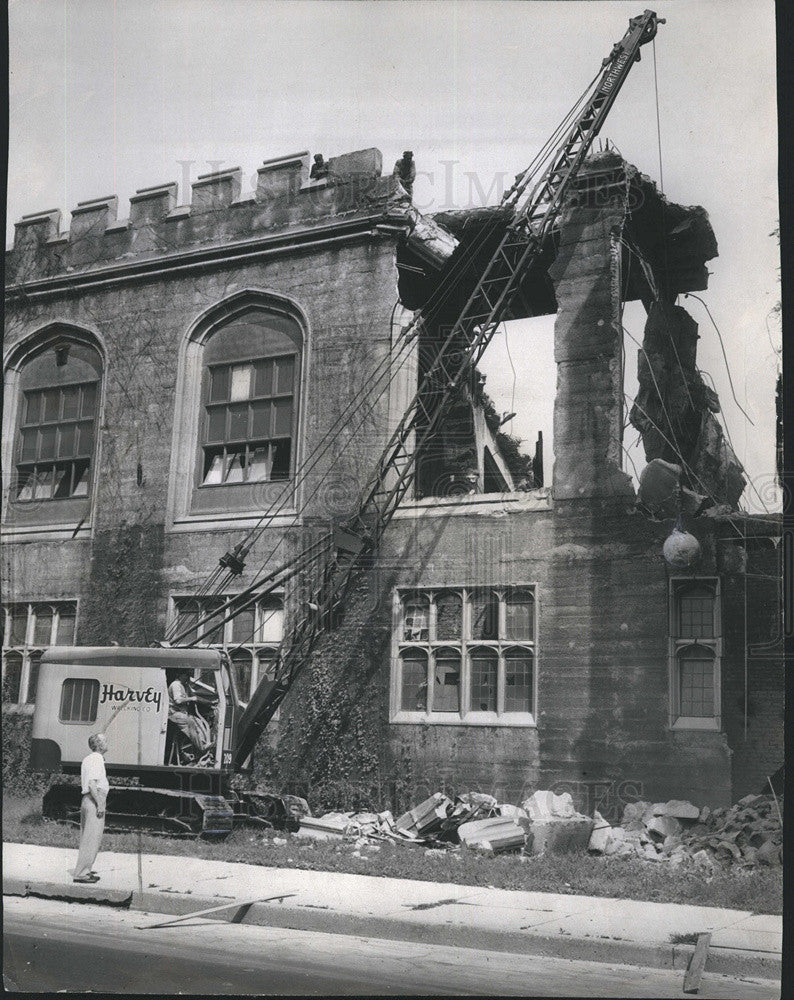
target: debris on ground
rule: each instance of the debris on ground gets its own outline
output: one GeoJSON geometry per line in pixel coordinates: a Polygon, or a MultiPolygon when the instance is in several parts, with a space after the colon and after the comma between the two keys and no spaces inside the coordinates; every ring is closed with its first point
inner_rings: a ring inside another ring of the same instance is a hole
{"type": "Polygon", "coordinates": [[[707,876],[726,865],[750,867],[762,864],[773,866],[782,864],[782,831],[779,804],[772,795],[748,795],[729,808],[699,807],[688,801],[675,799],[663,802],[638,801],[625,805],[620,825],[612,825],[597,809],[591,817],[578,812],[570,794],[539,789],[519,806],[499,803],[492,795],[466,791],[453,799],[438,791],[395,819],[391,812],[330,812],[318,817],[302,815],[296,836],[319,840],[337,840],[354,848],[354,857],[379,850],[382,842],[421,847],[429,857],[462,849],[496,854],[513,851],[525,856],[547,853],[588,853],[605,856],[632,857],[655,863],[665,863],[675,868],[687,863],[707,876]]]}

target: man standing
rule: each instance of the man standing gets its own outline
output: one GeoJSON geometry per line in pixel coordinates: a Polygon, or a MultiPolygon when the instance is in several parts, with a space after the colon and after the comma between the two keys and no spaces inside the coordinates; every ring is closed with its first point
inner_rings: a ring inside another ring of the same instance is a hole
{"type": "Polygon", "coordinates": [[[88,743],[91,752],[82,760],[81,769],[82,803],[81,808],[81,833],[78,859],[74,874],[73,881],[81,883],[93,883],[99,880],[99,876],[93,871],[92,867],[98,853],[104,829],[106,803],[109,787],[105,768],[104,757],[108,749],[107,737],[102,733],[89,736],[88,743]]]}

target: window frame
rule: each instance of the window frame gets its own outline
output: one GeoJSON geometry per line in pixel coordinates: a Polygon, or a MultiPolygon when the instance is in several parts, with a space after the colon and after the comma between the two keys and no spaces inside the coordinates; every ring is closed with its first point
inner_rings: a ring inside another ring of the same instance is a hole
{"type": "Polygon", "coordinates": [[[540,609],[538,582],[485,587],[453,584],[442,586],[402,586],[394,588],[392,595],[392,642],[390,700],[390,723],[409,724],[519,727],[536,727],[539,668],[538,642],[540,609]],[[454,649],[461,655],[460,712],[434,712],[432,689],[435,683],[436,654],[443,649],[454,649]],[[528,651],[532,664],[531,704],[528,712],[509,712],[505,710],[506,668],[508,651],[516,649],[528,651]],[[497,681],[496,712],[471,709],[473,655],[480,649],[494,650],[497,658],[497,681]],[[427,656],[427,679],[425,685],[425,710],[409,710],[402,707],[403,656],[413,650],[427,656]],[[528,591],[532,596],[534,608],[531,637],[525,640],[505,638],[506,598],[511,591],[528,591]],[[472,639],[472,596],[483,591],[497,593],[498,602],[496,638],[491,639],[472,639]],[[406,598],[428,596],[428,637],[427,641],[403,639],[403,603],[406,598]],[[460,638],[437,638],[437,597],[453,593],[459,593],[462,601],[460,638]]]}
{"type": "Polygon", "coordinates": [[[74,725],[91,726],[95,725],[98,714],[98,706],[100,687],[100,682],[97,678],[74,677],[67,677],[62,680],[58,711],[58,720],[61,725],[74,725]],[[66,719],[61,715],[63,704],[63,695],[67,684],[75,684],[79,682],[85,684],[96,685],[97,701],[93,717],[88,719],[66,719]]]}
{"type": "MultiPolygon", "coordinates": [[[[245,708],[263,676],[259,673],[260,657],[265,651],[277,655],[280,643],[269,639],[264,640],[259,638],[265,620],[262,605],[270,600],[281,602],[282,624],[282,638],[285,630],[286,616],[284,593],[276,592],[257,601],[254,606],[255,610],[254,630],[252,636],[244,642],[234,641],[233,633],[234,619],[223,623],[222,642],[206,642],[204,633],[198,638],[197,647],[222,649],[228,653],[231,661],[236,650],[244,650],[251,655],[251,674],[248,691],[244,692],[240,690],[235,676],[234,685],[241,705],[245,708]]],[[[187,601],[206,602],[211,600],[224,601],[238,596],[238,592],[231,592],[215,597],[181,593],[177,592],[169,597],[169,624],[175,624],[179,611],[180,604],[187,601]]],[[[210,634],[218,625],[210,623],[210,634]]],[[[273,718],[278,719],[278,710],[273,718]]]]}
{"type": "Polygon", "coordinates": [[[668,649],[669,725],[672,730],[721,731],[721,715],[722,612],[721,605],[721,582],[719,577],[670,576],[668,586],[668,649]],[[693,646],[708,649],[713,655],[713,717],[685,716],[680,713],[680,654],[693,646]],[[699,586],[711,589],[714,595],[713,609],[712,636],[679,636],[680,596],[688,589],[693,589],[699,586]]]}
{"type": "Polygon", "coordinates": [[[2,683],[6,680],[6,661],[8,653],[17,653],[22,659],[19,693],[16,701],[2,703],[2,710],[26,714],[33,713],[35,701],[29,701],[32,662],[35,658],[39,659],[45,650],[59,644],[57,640],[60,626],[61,614],[64,610],[73,611],[74,621],[71,646],[74,646],[79,626],[80,604],[79,598],[49,598],[38,600],[21,600],[11,601],[3,606],[4,626],[2,654],[2,683]],[[49,642],[35,642],[36,615],[41,608],[48,608],[52,613],[49,642]],[[11,623],[14,610],[26,607],[26,620],[24,643],[11,643],[12,634],[11,623]]]}

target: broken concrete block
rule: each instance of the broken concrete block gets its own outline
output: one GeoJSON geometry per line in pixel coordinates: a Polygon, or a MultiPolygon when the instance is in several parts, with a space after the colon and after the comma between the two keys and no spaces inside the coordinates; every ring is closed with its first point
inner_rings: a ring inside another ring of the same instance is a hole
{"type": "Polygon", "coordinates": [[[650,803],[643,801],[639,801],[634,803],[630,803],[625,806],[620,826],[628,831],[640,829],[644,825],[642,818],[650,803]]]}
{"type": "Polygon", "coordinates": [[[437,792],[412,809],[410,813],[418,833],[424,835],[439,829],[442,823],[453,809],[453,805],[450,799],[442,793],[437,792]]]}
{"type": "Polygon", "coordinates": [[[531,828],[533,839],[531,853],[536,854],[546,853],[557,854],[584,852],[587,848],[593,827],[593,820],[586,816],[578,815],[567,818],[553,817],[541,820],[533,820],[531,828]]]}
{"type": "Polygon", "coordinates": [[[627,837],[626,831],[621,827],[611,827],[609,832],[606,844],[604,848],[604,854],[608,855],[626,853],[633,849],[631,845],[632,843],[627,837]]]}
{"type": "Polygon", "coordinates": [[[672,816],[664,815],[656,815],[651,818],[646,827],[649,834],[660,841],[668,837],[680,834],[682,828],[680,822],[672,816]]]}
{"type": "Polygon", "coordinates": [[[387,810],[376,815],[380,824],[392,829],[395,825],[395,821],[392,812],[387,810]]]}
{"type": "Polygon", "coordinates": [[[775,866],[781,864],[781,846],[775,843],[771,840],[767,840],[758,848],[756,857],[759,863],[775,866]]]}
{"type": "Polygon", "coordinates": [[[671,853],[674,849],[681,847],[681,837],[673,834],[666,837],[665,838],[662,845],[664,850],[671,853]]]}
{"type": "Polygon", "coordinates": [[[695,821],[699,819],[701,811],[690,802],[681,800],[670,800],[668,802],[654,806],[654,815],[659,816],[667,816],[675,818],[679,820],[690,820],[695,821]]]}
{"type": "Polygon", "coordinates": [[[692,857],[693,862],[700,867],[710,870],[713,870],[716,866],[712,855],[704,849],[702,849],[694,854],[692,857]]]}
{"type": "Polygon", "coordinates": [[[528,813],[522,807],[509,804],[499,804],[497,807],[501,816],[511,818],[517,821],[521,819],[525,821],[529,819],[528,813]]]}
{"type": "Polygon", "coordinates": [[[458,828],[458,835],[460,840],[465,846],[498,853],[502,851],[524,847],[527,839],[527,831],[509,818],[501,817],[494,817],[465,823],[458,828]]]}
{"type": "Polygon", "coordinates": [[[319,818],[305,816],[301,818],[299,827],[295,835],[301,837],[310,837],[323,840],[334,839],[342,839],[350,821],[349,817],[339,814],[330,814],[319,818]]]}
{"type": "Polygon", "coordinates": [[[565,792],[559,796],[548,790],[536,791],[530,798],[522,802],[522,807],[527,813],[532,821],[547,819],[551,817],[562,818],[570,818],[577,814],[570,793],[565,792]]]}
{"type": "Polygon", "coordinates": [[[701,824],[705,824],[708,820],[711,815],[711,811],[708,806],[704,806],[701,810],[699,814],[698,819],[701,824]]]}
{"type": "Polygon", "coordinates": [[[602,815],[596,810],[593,817],[594,824],[587,847],[588,851],[600,854],[604,852],[609,841],[612,828],[610,824],[606,822],[602,815]]]}
{"type": "Polygon", "coordinates": [[[674,869],[680,867],[685,861],[685,855],[681,854],[671,854],[668,861],[669,867],[674,868],[674,869]]]}

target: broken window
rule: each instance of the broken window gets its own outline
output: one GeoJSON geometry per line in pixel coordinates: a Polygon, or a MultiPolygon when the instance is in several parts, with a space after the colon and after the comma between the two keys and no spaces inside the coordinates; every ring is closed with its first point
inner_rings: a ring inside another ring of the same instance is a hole
{"type": "Polygon", "coordinates": [[[216,364],[209,367],[205,408],[203,485],[213,485],[286,480],[290,474],[294,426],[297,360],[295,354],[237,363],[216,364]]]}
{"type": "Polygon", "coordinates": [[[406,721],[481,721],[532,724],[534,704],[534,590],[530,587],[481,589],[431,589],[401,594],[399,628],[395,638],[396,654],[394,711],[406,721]]]}
{"type": "Polygon", "coordinates": [[[33,705],[35,701],[41,655],[46,648],[53,645],[73,645],[75,636],[76,601],[59,601],[38,604],[23,603],[7,605],[5,609],[5,623],[3,645],[3,700],[6,705],[33,705]]]}
{"type": "Polygon", "coordinates": [[[718,580],[672,579],[671,584],[671,652],[670,661],[671,717],[674,726],[680,728],[719,728],[720,710],[720,653],[721,649],[718,580]]]}
{"type": "Polygon", "coordinates": [[[173,600],[174,635],[179,636],[184,629],[190,630],[187,636],[178,640],[180,645],[195,643],[225,649],[230,655],[238,695],[242,703],[248,703],[260,681],[272,668],[283,633],[283,598],[271,595],[245,607],[245,598],[238,599],[237,605],[243,608],[229,621],[223,621],[235,608],[234,595],[212,597],[178,597],[173,600]],[[220,612],[212,620],[200,625],[200,619],[214,611],[220,612]]]}

